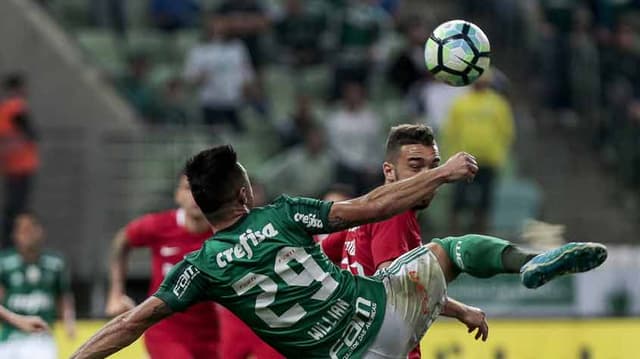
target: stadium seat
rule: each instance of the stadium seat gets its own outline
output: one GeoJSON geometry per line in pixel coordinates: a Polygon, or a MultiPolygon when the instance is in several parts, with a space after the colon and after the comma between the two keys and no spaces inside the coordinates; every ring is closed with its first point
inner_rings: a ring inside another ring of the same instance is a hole
{"type": "Polygon", "coordinates": [[[167,35],[158,31],[147,29],[133,29],[128,33],[127,40],[127,49],[131,52],[141,52],[147,55],[152,63],[169,63],[172,61],[171,50],[172,46],[167,35]]]}
{"type": "Polygon", "coordinates": [[[494,197],[494,206],[491,225],[494,233],[510,238],[520,233],[524,224],[527,219],[538,218],[541,210],[542,202],[542,197],[541,190],[535,182],[529,180],[512,178],[508,179],[504,178],[498,185],[494,197]]]}
{"type": "Polygon", "coordinates": [[[85,28],[77,31],[77,40],[81,47],[88,55],[91,60],[100,68],[112,74],[117,74],[124,71],[125,65],[123,50],[117,43],[111,31],[104,29],[89,29],[85,28]]]}

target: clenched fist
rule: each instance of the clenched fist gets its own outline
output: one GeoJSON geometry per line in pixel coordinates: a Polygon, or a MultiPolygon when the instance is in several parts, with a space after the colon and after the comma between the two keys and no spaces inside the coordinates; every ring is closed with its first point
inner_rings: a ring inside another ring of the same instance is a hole
{"type": "Polygon", "coordinates": [[[473,155],[463,152],[459,152],[448,159],[446,163],[442,167],[447,169],[447,182],[453,182],[461,180],[465,180],[472,181],[478,170],[478,163],[473,155]]]}

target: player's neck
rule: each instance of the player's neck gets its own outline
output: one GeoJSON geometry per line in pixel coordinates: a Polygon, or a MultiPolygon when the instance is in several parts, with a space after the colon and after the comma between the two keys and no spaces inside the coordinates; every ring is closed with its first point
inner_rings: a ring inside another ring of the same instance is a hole
{"type": "Polygon", "coordinates": [[[38,248],[17,248],[17,250],[24,262],[28,263],[32,263],[36,262],[39,258],[42,251],[38,248]]]}
{"type": "Polygon", "coordinates": [[[249,213],[248,207],[244,206],[234,206],[234,207],[223,210],[215,214],[210,215],[208,219],[211,224],[216,232],[224,230],[232,226],[240,220],[249,213]]]}

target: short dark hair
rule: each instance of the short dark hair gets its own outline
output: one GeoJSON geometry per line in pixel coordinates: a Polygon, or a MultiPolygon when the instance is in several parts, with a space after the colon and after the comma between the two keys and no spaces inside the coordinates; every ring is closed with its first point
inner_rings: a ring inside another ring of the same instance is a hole
{"type": "Polygon", "coordinates": [[[6,75],[3,80],[3,87],[6,91],[10,91],[17,90],[25,86],[25,78],[23,74],[19,72],[15,72],[6,75]]]}
{"type": "Polygon", "coordinates": [[[210,214],[215,212],[234,198],[236,191],[243,183],[244,178],[242,169],[237,162],[237,154],[231,145],[221,145],[200,152],[187,161],[185,171],[194,199],[204,214],[210,214]]]}
{"type": "Polygon", "coordinates": [[[416,144],[420,144],[426,146],[434,146],[434,136],[433,131],[429,126],[418,124],[403,124],[392,127],[387,138],[386,145],[385,159],[388,161],[394,160],[403,145],[416,144]]]}

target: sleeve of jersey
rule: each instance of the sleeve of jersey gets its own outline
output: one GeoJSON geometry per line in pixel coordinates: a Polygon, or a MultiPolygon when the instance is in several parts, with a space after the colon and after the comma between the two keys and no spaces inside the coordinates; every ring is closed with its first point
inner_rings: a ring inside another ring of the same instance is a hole
{"type": "Polygon", "coordinates": [[[298,197],[289,197],[285,196],[285,200],[288,208],[287,214],[289,221],[293,223],[293,225],[303,230],[309,234],[320,234],[327,233],[328,217],[333,202],[328,202],[310,198],[298,197]]]}
{"type": "Polygon", "coordinates": [[[342,231],[331,234],[321,242],[322,250],[333,263],[339,265],[342,259],[344,244],[347,232],[346,231],[342,231]]]}
{"type": "Polygon", "coordinates": [[[154,215],[146,215],[135,220],[129,223],[126,228],[125,231],[128,244],[133,247],[142,247],[150,245],[154,237],[154,230],[156,227],[156,221],[154,215]]]}
{"type": "Polygon", "coordinates": [[[157,292],[152,295],[164,301],[174,312],[181,312],[193,305],[201,301],[207,300],[207,289],[210,284],[205,275],[194,265],[184,260],[174,266],[166,276],[157,292]]]}
{"type": "Polygon", "coordinates": [[[408,243],[410,234],[409,228],[404,221],[404,216],[397,216],[388,220],[371,225],[371,253],[375,269],[382,263],[394,260],[409,250],[408,243]]]}

